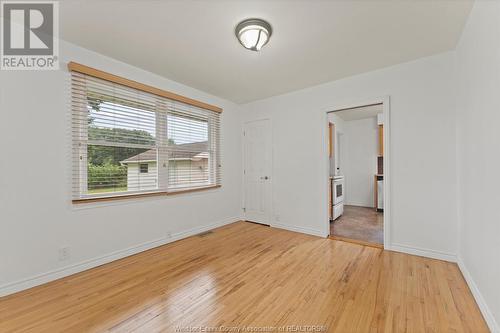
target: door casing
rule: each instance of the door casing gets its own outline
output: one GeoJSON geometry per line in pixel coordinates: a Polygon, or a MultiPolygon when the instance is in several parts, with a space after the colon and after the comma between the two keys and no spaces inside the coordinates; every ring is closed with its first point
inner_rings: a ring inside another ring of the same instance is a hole
{"type": "Polygon", "coordinates": [[[345,103],[323,108],[324,117],[322,126],[323,130],[323,144],[325,173],[324,174],[325,183],[323,199],[324,198],[323,220],[325,221],[324,228],[324,233],[327,237],[330,235],[329,206],[328,194],[329,188],[329,179],[330,175],[329,171],[330,165],[329,157],[328,140],[329,131],[328,126],[328,113],[346,109],[352,109],[375,104],[383,104],[384,125],[383,132],[384,159],[383,163],[384,177],[384,214],[383,229],[384,249],[389,250],[391,249],[391,161],[391,137],[390,96],[384,96],[359,102],[345,103]]]}

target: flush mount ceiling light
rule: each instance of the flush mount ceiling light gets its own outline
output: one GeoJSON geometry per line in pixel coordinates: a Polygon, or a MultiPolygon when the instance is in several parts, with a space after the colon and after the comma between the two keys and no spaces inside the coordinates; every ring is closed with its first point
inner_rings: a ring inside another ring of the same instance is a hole
{"type": "Polygon", "coordinates": [[[272,29],[269,23],[263,20],[259,19],[248,19],[239,23],[236,27],[235,32],[236,36],[241,44],[247,49],[254,51],[258,51],[268,42],[270,37],[272,33],[272,29]]]}

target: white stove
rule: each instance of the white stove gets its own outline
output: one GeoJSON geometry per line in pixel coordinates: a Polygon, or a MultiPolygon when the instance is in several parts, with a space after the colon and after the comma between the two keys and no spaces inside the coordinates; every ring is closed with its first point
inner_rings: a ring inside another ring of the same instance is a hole
{"type": "Polygon", "coordinates": [[[334,176],[333,178],[332,187],[333,201],[332,199],[333,205],[333,214],[332,219],[334,220],[336,219],[343,214],[343,206],[345,190],[344,181],[344,176],[334,176]]]}

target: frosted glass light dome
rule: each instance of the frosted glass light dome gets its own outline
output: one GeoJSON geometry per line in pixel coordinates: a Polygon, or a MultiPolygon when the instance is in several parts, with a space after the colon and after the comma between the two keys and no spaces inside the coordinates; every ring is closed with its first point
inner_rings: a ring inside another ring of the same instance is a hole
{"type": "Polygon", "coordinates": [[[247,49],[254,51],[260,51],[263,46],[268,42],[272,33],[272,29],[269,23],[263,20],[259,19],[249,19],[243,21],[238,24],[235,30],[235,34],[242,45],[247,49]]]}

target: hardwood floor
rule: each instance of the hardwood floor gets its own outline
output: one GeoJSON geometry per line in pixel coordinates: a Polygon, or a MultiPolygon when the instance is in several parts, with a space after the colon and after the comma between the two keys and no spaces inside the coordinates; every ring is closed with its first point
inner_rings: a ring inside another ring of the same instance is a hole
{"type": "Polygon", "coordinates": [[[488,332],[487,327],[456,264],[403,254],[246,223],[239,222],[215,230],[210,235],[196,236],[160,247],[44,285],[0,299],[0,332],[172,332],[188,326],[249,326],[320,325],[330,332],[488,332]]]}
{"type": "Polygon", "coordinates": [[[375,209],[370,207],[363,207],[347,205],[344,205],[344,214],[329,224],[331,228],[330,234],[341,239],[349,239],[356,240],[361,242],[381,245],[383,244],[383,213],[375,211],[375,209]]]}

